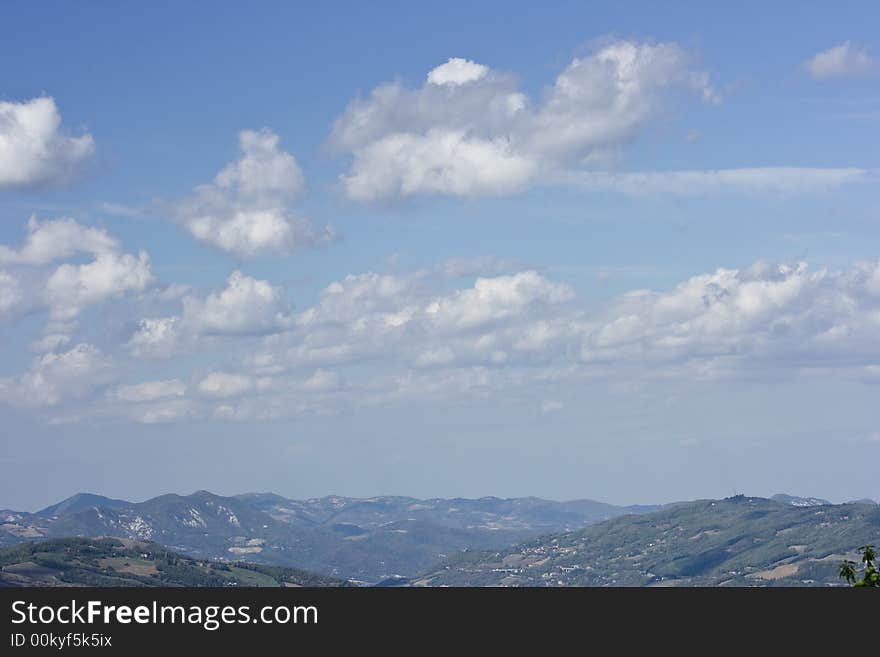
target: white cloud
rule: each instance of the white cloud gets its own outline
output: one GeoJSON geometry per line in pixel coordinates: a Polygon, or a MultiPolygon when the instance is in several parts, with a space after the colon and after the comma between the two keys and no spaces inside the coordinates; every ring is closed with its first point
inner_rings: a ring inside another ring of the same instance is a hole
{"type": "Polygon", "coordinates": [[[173,210],[185,227],[198,239],[214,247],[243,258],[272,254],[287,254],[299,247],[334,238],[331,228],[317,233],[308,221],[291,213],[290,205],[305,193],[304,178],[296,159],[279,148],[279,136],[267,129],[259,131],[245,130],[239,134],[240,159],[229,164],[216,175],[212,183],[196,187],[191,196],[173,204],[173,210]]]}
{"type": "Polygon", "coordinates": [[[47,326],[45,338],[32,343],[32,349],[53,350],[70,339],[69,332],[73,330],[77,316],[86,308],[134,292],[142,292],[154,283],[149,256],[142,251],[136,255],[124,253],[118,240],[102,229],[84,225],[70,218],[40,221],[32,216],[27,223],[27,236],[19,249],[0,244],[0,264],[6,267],[0,271],[0,318],[37,310],[48,310],[50,322],[47,326]],[[55,262],[72,259],[81,254],[91,255],[92,259],[84,263],[63,262],[55,266],[55,262]]]}
{"type": "Polygon", "coordinates": [[[472,286],[437,295],[421,272],[408,276],[354,275],[327,287],[318,304],[297,315],[295,326],[283,334],[269,337],[248,360],[254,372],[281,374],[286,370],[318,367],[336,374],[374,360],[390,378],[426,368],[435,373],[461,371],[507,371],[505,381],[527,385],[542,372],[557,371],[562,376],[582,376],[616,381],[621,378],[666,376],[719,377],[773,372],[793,375],[807,367],[830,367],[847,371],[880,362],[880,348],[873,337],[880,328],[880,265],[866,262],[841,271],[811,270],[803,263],[791,265],[760,262],[742,269],[723,269],[691,277],[670,291],[634,290],[589,313],[573,303],[574,292],[567,284],[550,281],[532,271],[475,280],[472,286]]]}
{"type": "Polygon", "coordinates": [[[443,130],[430,130],[424,134],[394,133],[355,152],[351,173],[343,177],[348,196],[355,200],[367,202],[396,197],[402,198],[420,194],[439,194],[461,196],[509,194],[523,188],[536,172],[536,162],[513,152],[510,142],[503,138],[485,139],[470,137],[463,132],[443,130]]]}
{"type": "Polygon", "coordinates": [[[489,70],[486,66],[461,58],[450,58],[446,63],[436,67],[428,73],[426,82],[437,85],[448,85],[457,86],[478,80],[486,76],[489,70]]]}
{"type": "Polygon", "coordinates": [[[302,220],[290,217],[274,208],[262,210],[238,210],[220,219],[215,213],[194,215],[186,221],[189,230],[198,239],[242,258],[248,258],[269,253],[286,254],[302,241],[309,242],[313,240],[308,224],[302,220]]]}
{"type": "Polygon", "coordinates": [[[223,336],[253,336],[268,335],[289,329],[294,323],[291,305],[285,300],[283,290],[264,280],[254,279],[236,270],[229,275],[224,287],[203,297],[187,293],[181,300],[183,314],[176,316],[145,318],[139,321],[127,344],[133,355],[144,358],[166,358],[191,348],[199,339],[223,336]]]}
{"type": "Polygon", "coordinates": [[[620,41],[608,45],[589,57],[576,59],[559,75],[544,106],[535,117],[536,124],[528,139],[531,150],[569,162],[577,162],[627,143],[662,110],[665,93],[675,89],[683,89],[694,93],[708,102],[718,102],[718,94],[709,83],[706,73],[693,68],[688,54],[676,43],[642,44],[620,41]]]}
{"type": "Polygon", "coordinates": [[[79,344],[68,351],[59,353],[47,353],[35,359],[30,369],[17,377],[0,379],[0,400],[12,405],[31,407],[52,406],[64,401],[82,399],[89,396],[97,389],[113,380],[116,374],[112,361],[95,346],[88,344],[79,344]]]}
{"type": "Polygon", "coordinates": [[[305,190],[305,181],[298,164],[293,156],[279,149],[280,140],[277,134],[267,129],[258,131],[246,130],[239,134],[239,143],[243,158],[228,165],[218,173],[214,181],[214,186],[221,190],[226,190],[238,197],[260,201],[266,197],[295,198],[301,196],[305,190]]]}
{"type": "Polygon", "coordinates": [[[0,318],[11,315],[24,305],[26,301],[25,294],[21,282],[16,276],[9,272],[0,269],[0,318]]]}
{"type": "Polygon", "coordinates": [[[297,317],[297,323],[301,325],[311,325],[335,323],[346,324],[358,320],[363,320],[366,315],[377,315],[382,318],[383,323],[400,325],[406,321],[406,308],[400,306],[406,299],[411,298],[419,284],[420,275],[404,276],[368,272],[363,274],[349,275],[340,281],[334,281],[322,291],[319,304],[306,310],[297,317]]]}
{"type": "Polygon", "coordinates": [[[249,277],[236,270],[230,274],[223,289],[208,295],[204,300],[190,295],[183,299],[184,315],[183,319],[187,327],[203,335],[244,334],[265,334],[279,331],[290,325],[292,320],[289,314],[289,305],[284,299],[282,290],[266,281],[249,277]]]}
{"type": "MultiPolygon", "coordinates": [[[[197,360],[204,373],[187,386],[180,377],[126,382],[99,399],[100,412],[145,423],[201,417],[248,420],[419,400],[456,403],[502,395],[512,403],[527,403],[547,414],[555,411],[564,391],[591,381],[615,390],[644,384],[651,379],[775,378],[839,374],[857,381],[875,381],[880,367],[880,262],[857,263],[843,270],[812,269],[804,263],[759,262],[749,267],[720,269],[692,276],[669,290],[633,290],[589,311],[575,301],[572,287],[529,270],[473,280],[456,288],[440,267],[408,273],[350,275],[327,286],[314,305],[297,314],[290,313],[273,285],[237,274],[221,289],[199,300],[198,312],[144,321],[129,345],[135,350],[182,349],[199,339],[197,316],[225,334],[206,338],[203,346],[215,348],[213,361],[204,353],[197,360]],[[241,332],[256,332],[260,339],[240,343],[241,332]],[[216,357],[227,363],[239,357],[237,368],[218,367],[216,357]]],[[[62,340],[22,375],[0,381],[0,397],[10,403],[36,406],[57,404],[66,399],[86,399],[113,377],[109,361],[89,344],[67,349],[62,340]]]]}
{"type": "Polygon", "coordinates": [[[769,369],[789,370],[820,365],[847,369],[880,361],[880,348],[873,337],[880,328],[880,264],[864,262],[844,271],[810,270],[804,262],[792,265],[761,262],[745,269],[722,269],[690,278],[668,293],[635,291],[625,295],[591,322],[580,355],[587,363],[606,364],[638,363],[660,372],[668,364],[702,363],[703,371],[712,373],[714,365],[726,371],[769,369]]]}
{"type": "Polygon", "coordinates": [[[86,307],[124,294],[129,291],[142,291],[153,282],[149,258],[142,250],[137,257],[130,254],[102,253],[92,262],[80,265],[63,264],[50,276],[46,284],[46,297],[53,319],[69,320],[75,317],[86,307]]]}
{"type": "Polygon", "coordinates": [[[535,105],[519,90],[513,77],[468,60],[454,58],[432,70],[421,88],[407,89],[397,82],[377,87],[368,98],[353,101],[334,125],[329,144],[336,150],[351,153],[353,160],[350,171],[341,177],[348,197],[365,202],[424,194],[465,196],[506,194],[516,191],[553,170],[581,169],[618,151],[664,110],[666,97],[679,88],[713,103],[719,100],[705,73],[694,68],[688,54],[674,43],[649,44],[620,41],[608,44],[590,56],[573,60],[558,77],[542,102],[535,105]]]}
{"type": "Polygon", "coordinates": [[[172,356],[176,351],[181,337],[179,329],[180,317],[164,317],[162,318],[148,318],[140,320],[134,332],[128,342],[128,346],[135,356],[166,358],[172,356]]]}
{"type": "Polygon", "coordinates": [[[573,299],[573,291],[567,284],[549,281],[533,271],[527,270],[510,275],[477,278],[470,287],[438,293],[430,282],[445,281],[445,276],[433,280],[427,271],[419,271],[409,275],[367,274],[351,275],[328,286],[321,295],[319,302],[296,316],[294,326],[283,334],[269,337],[249,361],[255,372],[271,373],[303,367],[344,367],[367,360],[388,361],[398,365],[426,368],[479,365],[499,366],[557,357],[554,347],[570,330],[552,318],[561,314],[560,306],[573,299]],[[547,351],[540,355],[539,343],[547,351]]]}
{"type": "Polygon", "coordinates": [[[79,253],[88,253],[96,256],[117,251],[119,247],[118,241],[102,229],[85,226],[70,218],[41,221],[32,216],[27,223],[27,238],[20,249],[15,250],[5,245],[0,245],[0,264],[40,266],[59,260],[68,259],[79,253]]]}
{"type": "Polygon", "coordinates": [[[120,386],[113,391],[111,396],[119,400],[129,402],[149,402],[164,399],[185,396],[186,387],[184,383],[176,379],[158,380],[120,386]]]}
{"type": "Polygon", "coordinates": [[[550,282],[534,271],[524,271],[512,275],[489,278],[478,278],[473,287],[437,299],[429,304],[425,310],[430,319],[442,328],[467,329],[490,322],[501,320],[520,313],[533,304],[549,305],[563,303],[572,299],[574,295],[573,290],[567,284],[550,282]]]}
{"type": "Polygon", "coordinates": [[[849,40],[815,55],[804,64],[808,71],[815,79],[819,80],[866,75],[880,71],[880,62],[871,57],[867,48],[852,44],[849,40]]]}
{"type": "Polygon", "coordinates": [[[524,112],[528,99],[517,90],[516,80],[511,76],[490,70],[478,80],[463,85],[439,85],[428,83],[417,89],[407,89],[397,82],[382,85],[373,90],[368,97],[351,102],[343,114],[335,120],[328,144],[337,151],[355,152],[395,134],[425,135],[429,130],[473,133],[476,138],[492,139],[506,136],[510,122],[524,112]]]}
{"type": "Polygon", "coordinates": [[[68,179],[94,152],[94,139],[87,133],[77,137],[66,136],[61,129],[61,116],[52,97],[42,97],[20,103],[0,101],[0,189],[7,187],[21,187],[62,182],[68,179]]]}
{"type": "Polygon", "coordinates": [[[249,391],[254,387],[254,382],[250,377],[241,375],[216,371],[208,374],[198,383],[198,390],[207,396],[219,398],[223,398],[237,396],[249,391]]]}

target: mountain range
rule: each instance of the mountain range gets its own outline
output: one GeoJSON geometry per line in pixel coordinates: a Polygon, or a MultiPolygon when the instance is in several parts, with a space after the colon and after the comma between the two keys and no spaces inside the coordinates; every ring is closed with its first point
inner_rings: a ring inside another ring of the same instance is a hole
{"type": "Polygon", "coordinates": [[[294,501],[268,492],[224,497],[202,490],[187,496],[168,494],[137,503],[82,493],[34,513],[0,510],[0,547],[57,539],[113,537],[118,540],[156,545],[202,563],[226,564],[246,562],[261,567],[294,568],[353,583],[390,585],[537,586],[555,585],[837,585],[837,565],[865,543],[880,544],[880,508],[870,499],[835,506],[824,499],[780,494],[768,499],[740,495],[722,500],[701,500],[654,506],[617,506],[589,500],[558,502],[537,498],[423,499],[389,496],[368,498],[328,497],[294,501]]]}
{"type": "Polygon", "coordinates": [[[413,576],[462,550],[497,549],[546,533],[577,529],[624,514],[657,510],[655,506],[622,507],[589,500],[558,502],[536,498],[422,499],[389,496],[360,499],[335,496],[294,501],[271,493],[254,493],[224,497],[203,490],[186,496],[170,494],[135,503],[82,493],[34,513],[0,510],[0,546],[48,538],[109,536],[158,543],[196,559],[244,559],[256,563],[297,567],[328,575],[372,583],[394,576],[413,576]]]}

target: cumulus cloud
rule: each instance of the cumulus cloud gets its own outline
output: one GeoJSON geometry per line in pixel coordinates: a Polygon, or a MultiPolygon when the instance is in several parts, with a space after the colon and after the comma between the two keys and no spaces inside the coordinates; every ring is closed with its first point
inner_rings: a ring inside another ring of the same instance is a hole
{"type": "Polygon", "coordinates": [[[536,162],[513,151],[509,141],[503,138],[485,139],[470,137],[465,132],[433,129],[421,135],[399,133],[390,135],[355,152],[352,174],[343,178],[348,196],[357,201],[374,201],[387,198],[406,197],[418,194],[438,194],[464,196],[507,194],[522,189],[536,172],[536,162]]]}
{"type": "Polygon", "coordinates": [[[542,340],[545,347],[568,330],[553,318],[561,313],[560,308],[573,299],[573,290],[567,284],[550,281],[533,271],[525,270],[514,274],[478,278],[468,287],[438,293],[426,279],[427,273],[422,271],[407,275],[369,273],[349,276],[331,284],[323,291],[317,304],[296,315],[294,325],[284,333],[267,339],[263,349],[251,358],[255,371],[270,373],[290,368],[344,366],[366,360],[389,358],[399,365],[427,368],[443,366],[484,364],[497,365],[555,356],[551,348],[543,355],[537,355],[535,345],[542,340]]]}
{"type": "Polygon", "coordinates": [[[439,298],[428,305],[425,310],[431,321],[444,328],[463,329],[475,327],[489,322],[501,320],[523,312],[530,306],[536,304],[549,305],[563,303],[570,300],[575,295],[569,285],[549,281],[533,271],[524,271],[513,275],[490,278],[478,278],[473,287],[439,298]]]}
{"type": "MultiPolygon", "coordinates": [[[[328,287],[317,304],[297,315],[294,328],[270,338],[247,360],[253,372],[279,374],[311,368],[340,373],[370,360],[380,364],[393,390],[412,372],[430,372],[445,381],[443,372],[470,372],[466,379],[476,383],[476,372],[492,381],[532,385],[541,377],[585,377],[605,379],[611,384],[623,377],[665,377],[685,374],[690,377],[755,376],[757,372],[794,375],[809,368],[824,367],[855,373],[880,363],[880,348],[873,337],[880,328],[880,264],[860,262],[845,270],[811,269],[804,263],[759,263],[739,269],[722,269],[691,277],[669,291],[634,290],[590,311],[574,302],[574,291],[564,283],[551,281],[532,271],[475,280],[471,286],[439,294],[433,292],[422,275],[353,275],[328,287]]],[[[411,374],[423,389],[433,388],[421,375],[411,374]]]]}
{"type": "Polygon", "coordinates": [[[279,332],[293,326],[292,306],[286,301],[282,288],[271,285],[268,281],[255,279],[235,270],[228,276],[224,287],[203,297],[190,294],[182,296],[182,315],[146,318],[139,321],[128,342],[128,346],[134,355],[147,358],[166,358],[189,346],[198,338],[216,336],[244,336],[265,335],[279,332]]]}
{"type": "Polygon", "coordinates": [[[268,129],[257,131],[246,130],[239,134],[240,158],[224,167],[210,183],[195,187],[192,195],[173,204],[173,212],[194,237],[214,247],[242,258],[271,254],[287,254],[297,248],[334,238],[332,230],[316,231],[307,220],[292,213],[290,205],[305,193],[304,177],[295,157],[279,148],[279,136],[268,129]]]}
{"type": "Polygon", "coordinates": [[[109,253],[101,254],[92,262],[80,265],[63,264],[50,276],[46,284],[46,297],[53,319],[69,320],[75,317],[86,307],[114,297],[119,297],[129,291],[139,291],[144,289],[153,281],[148,254],[142,251],[137,257],[130,254],[109,253]]]}
{"type": "Polygon", "coordinates": [[[537,128],[528,136],[532,149],[570,161],[582,161],[600,151],[627,143],[661,110],[665,94],[671,90],[682,89],[696,94],[708,102],[717,102],[719,97],[705,72],[694,69],[689,55],[676,43],[644,44],[620,41],[609,45],[588,57],[575,59],[559,76],[550,92],[545,105],[536,116],[537,128]]]}
{"type": "Polygon", "coordinates": [[[213,292],[203,299],[192,296],[183,298],[184,318],[187,325],[202,334],[259,334],[275,332],[284,328],[290,324],[289,305],[284,301],[283,291],[264,280],[258,280],[247,276],[236,270],[231,273],[226,282],[226,286],[218,292],[213,292]]]}
{"type": "Polygon", "coordinates": [[[879,362],[880,349],[873,337],[880,326],[880,264],[864,262],[844,271],[810,270],[805,262],[792,264],[761,262],[744,269],[722,269],[690,278],[669,292],[631,291],[590,323],[580,356],[587,363],[625,364],[634,362],[662,369],[662,364],[704,363],[730,370],[764,368],[787,370],[822,365],[844,369],[879,362]]]}
{"type": "Polygon", "coordinates": [[[814,79],[820,80],[867,75],[880,71],[880,62],[870,56],[867,47],[855,45],[848,40],[838,45],[816,54],[805,65],[807,70],[814,79]]]}
{"type": "Polygon", "coordinates": [[[466,59],[460,58],[450,58],[446,63],[438,66],[428,73],[426,82],[437,85],[445,85],[458,86],[469,82],[473,82],[486,76],[489,71],[488,67],[466,59]]]}
{"type": "Polygon", "coordinates": [[[128,341],[128,345],[134,355],[140,357],[149,357],[166,358],[171,356],[176,352],[181,336],[179,329],[180,317],[163,317],[161,318],[147,318],[139,320],[137,327],[128,341]]]}
{"type": "Polygon", "coordinates": [[[38,266],[69,258],[80,253],[86,253],[96,256],[113,252],[119,249],[119,242],[102,229],[82,225],[72,218],[40,221],[32,215],[27,222],[27,236],[23,245],[18,249],[13,249],[5,245],[0,245],[0,264],[29,265],[38,266]]]}
{"type": "Polygon", "coordinates": [[[45,344],[39,340],[33,347],[43,344],[48,350],[64,340],[73,320],[86,308],[132,292],[142,292],[154,283],[148,255],[142,251],[136,255],[122,252],[120,243],[103,229],[86,226],[70,218],[40,221],[32,216],[27,223],[27,236],[19,249],[0,244],[0,264],[6,267],[0,271],[0,317],[28,310],[48,309],[50,320],[45,344]],[[90,254],[92,260],[79,264],[60,261],[72,259],[81,254],[90,254]]]}
{"type": "Polygon", "coordinates": [[[667,97],[678,89],[716,103],[718,96],[705,73],[695,68],[690,56],[677,44],[618,41],[604,46],[588,57],[574,59],[537,104],[520,91],[514,77],[469,60],[454,58],[430,71],[423,86],[409,90],[397,81],[377,87],[367,98],[355,100],[336,121],[329,142],[332,149],[352,154],[352,169],[341,178],[348,197],[361,201],[373,201],[424,194],[464,196],[506,194],[521,189],[549,170],[580,169],[607,158],[633,139],[651,121],[663,112],[667,97]]]}
{"type": "Polygon", "coordinates": [[[53,406],[65,401],[87,398],[96,390],[113,380],[116,374],[112,361],[95,346],[88,344],[80,344],[65,352],[44,354],[33,361],[30,369],[17,377],[0,379],[0,401],[16,406],[35,407],[53,406]]]}
{"type": "Polygon", "coordinates": [[[41,97],[21,103],[0,101],[0,189],[57,183],[67,180],[95,152],[94,141],[89,133],[76,137],[66,135],[61,128],[62,118],[53,98],[41,97]]]}
{"type": "Polygon", "coordinates": [[[321,292],[319,304],[306,310],[298,316],[297,323],[301,325],[338,324],[347,324],[352,321],[363,320],[367,314],[378,314],[386,324],[400,324],[405,320],[406,307],[401,308],[402,302],[413,296],[420,282],[421,274],[409,276],[368,272],[363,274],[351,274],[339,281],[332,282],[321,292]]]}
{"type": "MultiPolygon", "coordinates": [[[[715,379],[737,377],[759,378],[840,373],[859,381],[875,381],[880,367],[880,262],[862,262],[843,269],[811,268],[806,263],[760,262],[741,268],[722,268],[689,277],[667,290],[632,290],[590,309],[577,301],[572,287],[531,270],[475,278],[466,284],[442,275],[442,268],[391,274],[367,273],[347,276],[326,286],[314,305],[294,314],[273,285],[234,272],[224,287],[200,298],[178,317],[143,321],[129,346],[149,351],[203,337],[227,366],[211,365],[207,354],[199,355],[199,373],[188,386],[179,375],[124,383],[101,397],[107,411],[140,422],[167,422],[196,417],[251,420],[369,405],[404,403],[414,399],[459,402],[517,392],[545,414],[557,411],[563,388],[593,380],[615,388],[657,378],[715,379]]],[[[22,375],[1,380],[0,395],[8,403],[47,407],[69,399],[84,399],[111,380],[114,371],[107,358],[90,345],[67,346],[61,341],[22,375]]]]}

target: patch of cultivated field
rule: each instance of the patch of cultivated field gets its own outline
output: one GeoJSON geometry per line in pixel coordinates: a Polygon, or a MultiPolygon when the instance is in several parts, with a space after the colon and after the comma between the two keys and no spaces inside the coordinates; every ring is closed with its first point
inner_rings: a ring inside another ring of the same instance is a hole
{"type": "Polygon", "coordinates": [[[800,566],[796,563],[790,563],[778,566],[774,568],[754,573],[751,576],[766,580],[773,580],[780,579],[794,575],[798,570],[800,566]]]}
{"type": "MultiPolygon", "coordinates": [[[[266,574],[247,569],[232,566],[229,570],[229,574],[236,577],[240,581],[242,586],[278,587],[278,582],[273,578],[266,574]]],[[[224,571],[217,571],[217,574],[224,575],[224,571]]]]}
{"type": "Polygon", "coordinates": [[[99,560],[99,564],[103,567],[108,567],[120,573],[128,573],[140,576],[150,576],[157,575],[159,572],[154,563],[141,559],[117,557],[104,558],[99,560]]]}

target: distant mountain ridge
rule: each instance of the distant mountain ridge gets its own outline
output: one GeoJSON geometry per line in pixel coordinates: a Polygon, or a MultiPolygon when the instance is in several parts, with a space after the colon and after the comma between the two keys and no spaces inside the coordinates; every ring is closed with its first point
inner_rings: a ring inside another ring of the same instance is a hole
{"type": "Polygon", "coordinates": [[[104,508],[121,508],[132,503],[124,500],[110,498],[103,496],[90,493],[78,493],[66,499],[36,512],[36,515],[43,517],[50,517],[77,512],[91,508],[103,507],[104,508]]]}
{"type": "Polygon", "coordinates": [[[806,507],[830,505],[833,504],[829,501],[824,499],[812,497],[801,497],[784,494],[776,494],[771,497],[772,500],[799,507],[806,507]]]}
{"type": "Polygon", "coordinates": [[[244,559],[260,563],[300,567],[314,572],[371,582],[402,575],[410,577],[451,554],[466,549],[498,548],[546,533],[575,529],[637,510],[641,512],[661,507],[623,507],[590,500],[559,502],[537,498],[421,499],[399,496],[356,498],[333,496],[294,501],[272,493],[249,493],[226,497],[202,490],[189,495],[168,494],[135,503],[82,492],[36,513],[0,511],[0,546],[55,537],[89,537],[112,536],[135,540],[153,541],[198,559],[244,559]]]}
{"type": "MultiPolygon", "coordinates": [[[[191,495],[166,494],[141,502],[129,502],[83,492],[37,512],[0,511],[0,547],[54,538],[110,536],[128,540],[151,541],[196,559],[238,561],[299,568],[324,575],[370,583],[403,584],[434,566],[462,555],[501,550],[546,536],[577,532],[594,525],[626,516],[651,517],[695,504],[689,501],[667,505],[617,506],[591,500],[551,501],[533,497],[503,499],[498,497],[421,499],[399,496],[352,498],[339,496],[294,500],[272,493],[248,493],[226,497],[199,490],[191,495]]],[[[838,508],[826,500],[780,494],[765,502],[784,509],[838,508]]]]}

